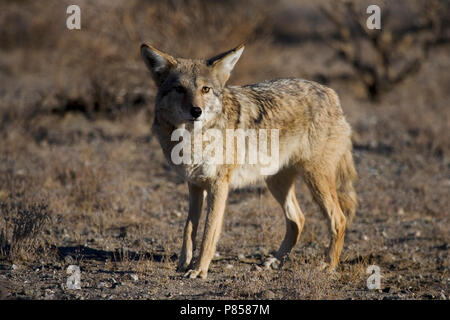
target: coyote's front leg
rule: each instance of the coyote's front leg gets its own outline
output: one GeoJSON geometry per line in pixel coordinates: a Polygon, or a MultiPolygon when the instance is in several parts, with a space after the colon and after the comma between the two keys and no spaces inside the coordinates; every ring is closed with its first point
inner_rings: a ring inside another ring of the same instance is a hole
{"type": "Polygon", "coordinates": [[[208,188],[207,203],[207,216],[201,250],[199,260],[195,263],[195,268],[188,271],[185,275],[186,277],[195,278],[199,277],[206,278],[209,265],[213,257],[218,239],[221,231],[223,219],[229,187],[227,179],[223,178],[215,182],[208,188]]]}
{"type": "Polygon", "coordinates": [[[204,198],[203,189],[190,183],[189,184],[189,209],[188,216],[185,227],[184,232],[182,248],[181,252],[178,266],[177,271],[185,271],[189,268],[195,248],[195,242],[198,226],[202,211],[203,200],[204,198]]]}

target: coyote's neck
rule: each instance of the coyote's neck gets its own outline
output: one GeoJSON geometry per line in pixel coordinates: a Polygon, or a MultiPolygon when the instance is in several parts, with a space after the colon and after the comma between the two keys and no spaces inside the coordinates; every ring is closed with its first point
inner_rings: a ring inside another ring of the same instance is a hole
{"type": "Polygon", "coordinates": [[[226,128],[236,128],[240,122],[241,108],[241,104],[236,96],[229,87],[225,87],[222,93],[222,113],[221,115],[223,119],[221,119],[225,124],[226,128]]]}

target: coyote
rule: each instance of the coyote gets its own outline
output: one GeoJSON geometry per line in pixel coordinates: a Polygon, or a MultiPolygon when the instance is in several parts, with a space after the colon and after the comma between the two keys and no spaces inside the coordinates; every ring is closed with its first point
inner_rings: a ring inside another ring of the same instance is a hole
{"type": "Polygon", "coordinates": [[[178,267],[188,278],[206,278],[221,230],[229,189],[244,187],[259,181],[266,181],[269,190],[282,207],[286,221],[285,237],[276,253],[265,261],[264,266],[268,268],[274,267],[288,255],[299,239],[305,220],[295,195],[295,177],[300,175],[309,188],[316,202],[327,219],[331,237],[325,266],[330,270],[334,270],[338,263],[343,244],[345,229],[355,214],[358,199],[352,185],[357,176],[352,157],[351,129],[344,116],[337,94],[331,89],[314,82],[300,79],[280,79],[242,86],[225,86],[231,72],[244,50],[244,44],[209,59],[193,59],[175,58],[149,45],[141,44],[141,55],[150,72],[158,90],[156,98],[154,123],[152,128],[170,165],[187,181],[189,190],[189,209],[178,267]],[[172,133],[179,128],[192,132],[197,123],[202,123],[202,130],[211,129],[222,131],[230,129],[277,129],[279,133],[279,162],[276,172],[270,175],[262,175],[258,169],[258,164],[212,164],[207,162],[174,164],[171,155],[177,142],[173,141],[172,133]],[[207,206],[207,216],[199,259],[193,262],[196,235],[205,197],[207,206]]]}

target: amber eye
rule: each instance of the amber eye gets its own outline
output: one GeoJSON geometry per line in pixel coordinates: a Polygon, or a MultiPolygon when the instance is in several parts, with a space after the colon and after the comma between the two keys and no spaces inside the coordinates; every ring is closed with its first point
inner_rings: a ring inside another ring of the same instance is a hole
{"type": "Polygon", "coordinates": [[[185,92],[185,88],[182,86],[176,86],[175,89],[177,93],[183,93],[185,92]]]}
{"type": "Polygon", "coordinates": [[[205,94],[209,92],[211,88],[206,86],[205,86],[203,87],[202,88],[202,93],[205,94]]]}

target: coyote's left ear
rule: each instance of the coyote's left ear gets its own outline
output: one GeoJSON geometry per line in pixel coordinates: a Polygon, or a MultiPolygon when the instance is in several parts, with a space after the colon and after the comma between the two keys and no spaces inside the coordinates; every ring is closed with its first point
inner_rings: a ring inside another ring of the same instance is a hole
{"type": "Polygon", "coordinates": [[[223,87],[229,78],[232,70],[239,59],[244,49],[244,44],[241,45],[233,49],[216,56],[207,60],[207,65],[213,68],[213,72],[220,82],[223,87]]]}

